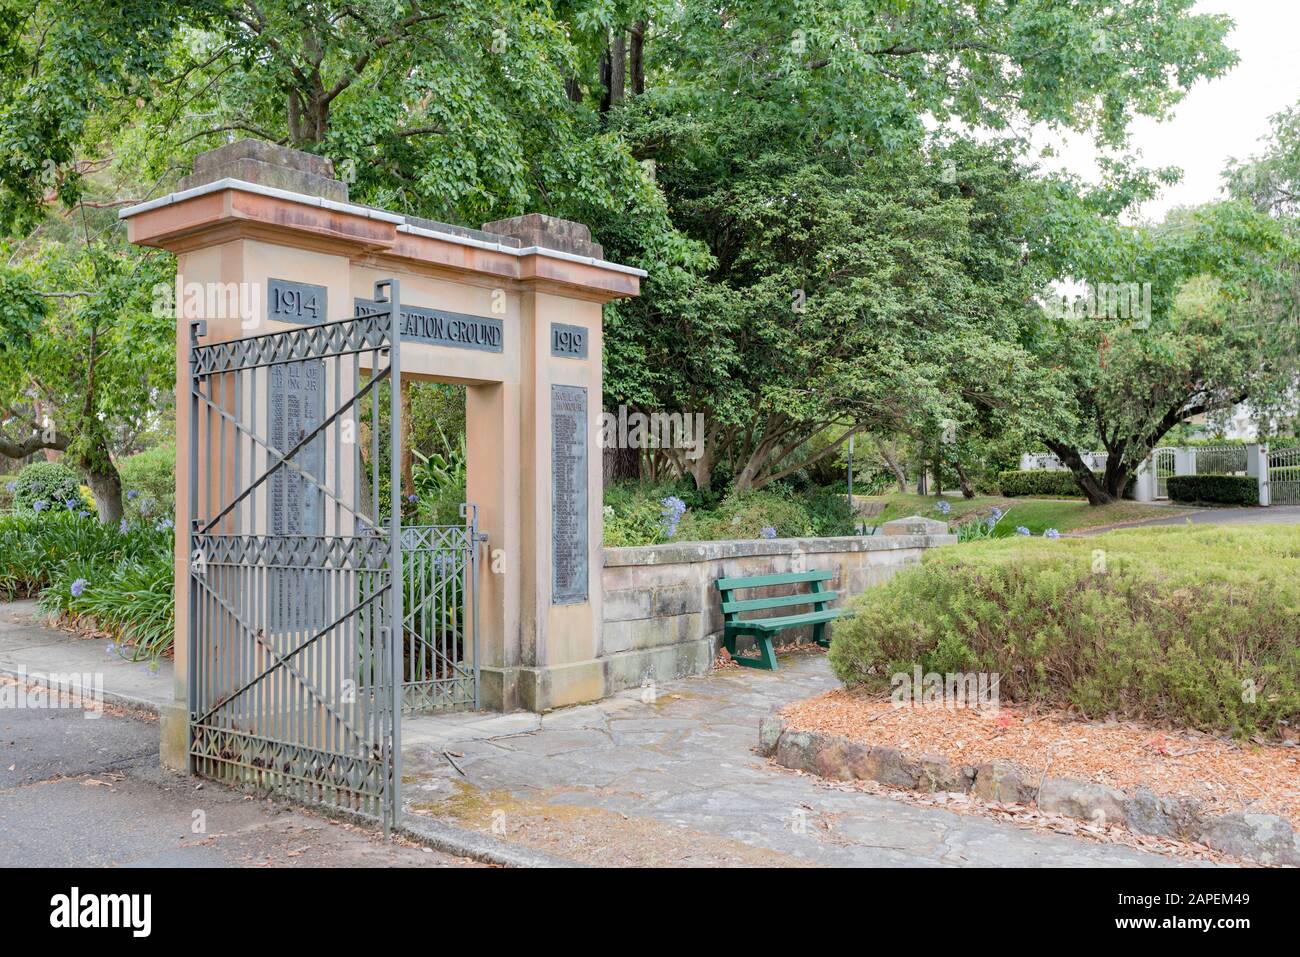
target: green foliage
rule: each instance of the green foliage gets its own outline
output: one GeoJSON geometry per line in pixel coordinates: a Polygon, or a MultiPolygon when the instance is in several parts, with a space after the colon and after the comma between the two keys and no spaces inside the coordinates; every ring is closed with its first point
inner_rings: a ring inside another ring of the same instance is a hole
{"type": "Polygon", "coordinates": [[[467,461],[464,431],[458,434],[456,447],[444,446],[443,452],[434,451],[426,455],[413,449],[412,477],[418,501],[416,510],[419,521],[427,524],[450,525],[461,523],[460,506],[466,501],[467,461]]]}
{"type": "Polygon", "coordinates": [[[1181,476],[1171,476],[1166,479],[1168,493],[1171,500],[1184,503],[1197,504],[1259,505],[1258,480],[1252,476],[1206,475],[1185,475],[1181,476]]]}
{"type": "Polygon", "coordinates": [[[761,490],[747,493],[730,493],[712,510],[688,511],[677,538],[681,540],[720,540],[761,538],[765,529],[775,529],[775,537],[799,537],[813,534],[813,522],[806,507],[798,498],[782,491],[761,490]]]}
{"type": "Polygon", "coordinates": [[[0,475],[0,513],[7,512],[13,508],[13,493],[12,489],[16,489],[17,479],[17,475],[0,475]]]}
{"type": "Polygon", "coordinates": [[[1028,496],[1082,497],[1082,493],[1071,472],[1058,470],[1012,470],[1000,472],[998,476],[998,484],[1001,494],[1009,497],[1028,496]]]}
{"type": "Polygon", "coordinates": [[[885,690],[892,674],[913,669],[997,672],[1002,697],[1020,704],[1071,708],[1091,719],[1113,714],[1244,736],[1281,733],[1300,719],[1300,532],[1291,527],[1191,527],[1116,531],[1094,539],[1015,538],[931,551],[920,567],[907,570],[855,601],[856,617],[838,626],[830,654],[831,667],[842,681],[885,690]]]}
{"type": "Polygon", "coordinates": [[[92,620],[95,627],[129,646],[129,655],[135,660],[154,658],[168,651],[172,642],[173,577],[174,559],[172,529],[159,524],[139,523],[127,526],[126,531],[66,512],[62,513],[0,517],[0,601],[39,595],[42,608],[74,618],[92,620]]]}
{"type": "Polygon", "coordinates": [[[133,521],[145,520],[156,521],[160,518],[175,515],[176,468],[175,445],[168,443],[119,460],[117,466],[122,479],[127,516],[133,521]]]}
{"type": "Polygon", "coordinates": [[[80,511],[84,506],[78,473],[68,466],[57,462],[35,462],[25,467],[18,475],[13,493],[13,506],[15,511],[22,514],[33,514],[39,507],[40,512],[80,511]],[[75,508],[68,508],[69,501],[75,502],[75,508]]]}

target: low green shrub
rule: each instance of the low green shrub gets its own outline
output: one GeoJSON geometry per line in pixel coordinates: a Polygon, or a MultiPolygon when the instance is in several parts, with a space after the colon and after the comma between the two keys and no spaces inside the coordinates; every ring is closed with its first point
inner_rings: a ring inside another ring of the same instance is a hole
{"type": "Polygon", "coordinates": [[[35,462],[23,468],[15,480],[13,491],[13,510],[20,514],[35,514],[40,512],[81,511],[85,508],[78,472],[60,462],[35,462]]]}
{"type": "Polygon", "coordinates": [[[730,493],[711,510],[689,510],[675,539],[693,541],[796,537],[812,535],[814,524],[806,507],[797,498],[778,492],[762,490],[743,493],[730,493]]]}
{"type": "Polygon", "coordinates": [[[1169,476],[1166,480],[1168,495],[1172,501],[1188,503],[1242,505],[1259,505],[1258,480],[1252,476],[1206,475],[1169,476]]]}
{"type": "Polygon", "coordinates": [[[1277,734],[1300,723],[1300,531],[1289,527],[1187,527],[1117,531],[1095,539],[1010,538],[934,550],[917,566],[858,598],[855,617],[839,625],[830,652],[830,663],[840,680],[887,691],[892,675],[920,668],[940,673],[997,672],[1003,701],[1070,708],[1091,719],[1113,714],[1240,736],[1277,734]]]}
{"type": "Polygon", "coordinates": [[[160,518],[175,515],[175,488],[176,474],[174,445],[166,444],[121,459],[116,463],[122,483],[126,516],[132,520],[156,521],[160,518]]]}
{"type": "Polygon", "coordinates": [[[1058,470],[1013,470],[999,472],[999,488],[1002,495],[1009,497],[1032,496],[1072,497],[1083,497],[1083,493],[1075,481],[1071,472],[1058,470]]]}

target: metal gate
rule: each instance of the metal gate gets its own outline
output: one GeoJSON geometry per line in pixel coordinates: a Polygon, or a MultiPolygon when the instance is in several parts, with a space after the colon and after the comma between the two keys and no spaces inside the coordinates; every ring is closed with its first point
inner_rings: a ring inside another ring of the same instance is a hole
{"type": "Polygon", "coordinates": [[[478,603],[476,586],[479,543],[487,538],[478,531],[476,505],[461,505],[462,526],[413,525],[401,528],[405,583],[403,643],[403,710],[415,712],[430,712],[479,707],[478,603]]]}
{"type": "Polygon", "coordinates": [[[400,805],[400,696],[403,606],[400,518],[400,342],[396,332],[399,283],[375,283],[375,309],[344,320],[202,346],[205,325],[195,322],[191,334],[189,597],[188,617],[190,758],[195,773],[316,803],[326,803],[395,821],[400,805]]]}
{"type": "Polygon", "coordinates": [[[1269,502],[1274,505],[1293,505],[1300,504],[1300,448],[1270,449],[1268,457],[1269,502]]]}
{"type": "Polygon", "coordinates": [[[1157,448],[1154,453],[1154,464],[1156,472],[1156,485],[1155,498],[1160,499],[1168,499],[1167,479],[1175,475],[1176,450],[1172,448],[1157,448]]]}

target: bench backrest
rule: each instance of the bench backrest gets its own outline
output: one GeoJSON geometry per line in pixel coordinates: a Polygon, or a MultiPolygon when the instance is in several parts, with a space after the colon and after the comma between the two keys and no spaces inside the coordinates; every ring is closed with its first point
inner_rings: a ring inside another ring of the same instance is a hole
{"type": "Polygon", "coordinates": [[[720,578],[715,582],[722,599],[722,611],[728,620],[737,620],[735,616],[743,612],[758,611],[807,605],[816,605],[818,611],[838,597],[837,592],[823,590],[822,583],[832,579],[834,573],[825,569],[760,576],[720,578]],[[808,583],[811,590],[788,595],[761,598],[739,599],[732,597],[735,591],[782,585],[801,584],[808,583]]]}

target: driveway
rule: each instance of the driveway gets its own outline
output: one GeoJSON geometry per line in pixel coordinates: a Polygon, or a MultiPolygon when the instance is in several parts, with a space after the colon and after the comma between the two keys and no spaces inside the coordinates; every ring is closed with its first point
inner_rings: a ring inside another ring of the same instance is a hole
{"type": "MultiPolygon", "coordinates": [[[[0,845],[6,867],[87,866],[237,867],[445,867],[470,863],[411,843],[384,842],[377,833],[164,771],[158,765],[158,721],[110,707],[94,718],[81,709],[25,706],[46,699],[40,695],[22,698],[24,707],[0,707],[0,845]]],[[[6,702],[15,702],[16,681],[2,677],[6,702]]]]}
{"type": "MultiPolygon", "coordinates": [[[[1288,505],[1286,506],[1219,508],[1205,508],[1186,511],[1174,516],[1125,524],[1122,528],[1157,526],[1171,526],[1188,524],[1233,525],[1300,525],[1300,506],[1288,505]]],[[[1074,534],[1082,536],[1101,534],[1114,528],[1081,530],[1074,534]]]]}

